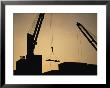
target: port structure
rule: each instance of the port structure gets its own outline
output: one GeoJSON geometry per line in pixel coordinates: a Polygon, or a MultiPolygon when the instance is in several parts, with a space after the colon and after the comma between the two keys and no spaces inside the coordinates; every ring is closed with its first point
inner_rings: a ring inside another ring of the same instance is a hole
{"type": "Polygon", "coordinates": [[[86,38],[96,51],[97,51],[97,42],[96,41],[88,31],[81,23],[77,22],[77,24],[76,24],[79,29],[86,38]]]}
{"type": "MultiPolygon", "coordinates": [[[[43,73],[42,72],[42,55],[34,55],[34,51],[36,44],[37,46],[37,41],[38,37],[41,27],[44,17],[45,14],[44,13],[40,13],[36,24],[35,29],[33,33],[34,34],[31,34],[27,33],[27,55],[25,56],[20,56],[20,61],[19,59],[16,63],[16,70],[14,70],[14,75],[96,75],[97,73],[97,65],[90,64],[84,63],[70,62],[66,62],[58,64],[59,70],[53,70],[43,73]]],[[[78,22],[76,23],[78,24],[76,24],[80,30],[87,39],[92,46],[93,46],[96,51],[97,51],[97,46],[96,48],[97,42],[95,40],[85,28],[83,25],[78,22]]],[[[45,61],[52,62],[61,62],[58,60],[53,60],[49,58],[45,61]]],[[[54,54],[53,47],[54,46],[51,46],[52,54],[54,54]]],[[[52,36],[52,40],[53,42],[53,38],[52,36]]]]}
{"type": "Polygon", "coordinates": [[[21,56],[20,58],[21,59],[17,61],[16,64],[16,70],[14,72],[15,75],[38,75],[42,74],[42,55],[34,55],[34,51],[36,44],[37,46],[37,41],[40,30],[44,17],[44,13],[40,13],[36,24],[35,29],[33,33],[34,34],[31,34],[27,33],[27,54],[25,58],[25,56],[21,56]]]}

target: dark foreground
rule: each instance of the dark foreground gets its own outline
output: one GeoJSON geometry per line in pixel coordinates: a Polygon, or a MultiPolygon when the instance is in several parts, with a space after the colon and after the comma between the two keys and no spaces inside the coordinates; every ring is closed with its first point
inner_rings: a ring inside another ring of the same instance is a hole
{"type": "Polygon", "coordinates": [[[42,74],[41,68],[42,70],[42,65],[41,67],[39,63],[39,66],[38,63],[33,63],[35,62],[28,64],[30,63],[24,60],[21,65],[21,62],[20,64],[17,64],[22,66],[17,66],[20,67],[16,70],[14,70],[14,75],[97,75],[97,65],[84,63],[74,62],[65,62],[58,65],[59,66],[59,70],[53,70],[43,73],[42,74]]]}

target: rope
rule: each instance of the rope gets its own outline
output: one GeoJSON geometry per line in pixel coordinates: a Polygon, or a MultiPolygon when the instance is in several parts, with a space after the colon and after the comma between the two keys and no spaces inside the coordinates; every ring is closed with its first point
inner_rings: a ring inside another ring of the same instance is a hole
{"type": "Polygon", "coordinates": [[[53,32],[52,23],[52,19],[53,15],[51,13],[50,15],[50,28],[52,32],[51,45],[52,52],[51,55],[53,54],[54,56],[53,45],[53,32]]]}
{"type": "Polygon", "coordinates": [[[53,14],[50,14],[50,29],[52,34],[51,37],[51,42],[50,46],[52,51],[51,52],[49,58],[48,56],[49,59],[54,58],[52,59],[57,59],[59,58],[54,55],[53,42],[53,33],[52,22],[53,14]]]}
{"type": "Polygon", "coordinates": [[[51,44],[52,47],[53,45],[52,46],[53,43],[53,34],[52,23],[52,14],[50,14],[50,28],[52,32],[51,44]]]}

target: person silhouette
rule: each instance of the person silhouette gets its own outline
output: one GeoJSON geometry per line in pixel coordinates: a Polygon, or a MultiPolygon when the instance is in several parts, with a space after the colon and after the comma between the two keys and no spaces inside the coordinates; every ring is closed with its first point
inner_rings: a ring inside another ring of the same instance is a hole
{"type": "Polygon", "coordinates": [[[53,53],[53,47],[51,47],[52,51],[53,53]]]}

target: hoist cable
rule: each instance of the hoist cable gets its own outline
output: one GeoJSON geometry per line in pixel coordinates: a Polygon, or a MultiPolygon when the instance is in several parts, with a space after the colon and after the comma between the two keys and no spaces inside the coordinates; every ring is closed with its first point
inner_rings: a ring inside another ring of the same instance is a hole
{"type": "Polygon", "coordinates": [[[52,33],[51,37],[52,35],[51,40],[51,51],[52,49],[51,56],[53,54],[54,56],[53,45],[53,34],[52,21],[53,16],[54,15],[50,14],[50,29],[52,33]]]}
{"type": "Polygon", "coordinates": [[[52,33],[51,42],[51,48],[53,45],[52,46],[53,43],[53,33],[52,22],[52,17],[53,17],[51,13],[50,16],[50,29],[52,33]]]}

